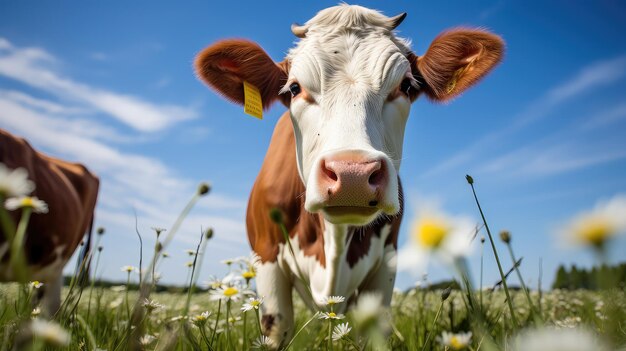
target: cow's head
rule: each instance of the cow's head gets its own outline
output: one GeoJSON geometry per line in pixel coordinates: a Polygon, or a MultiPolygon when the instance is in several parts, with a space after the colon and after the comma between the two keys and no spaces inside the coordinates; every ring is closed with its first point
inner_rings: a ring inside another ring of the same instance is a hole
{"type": "Polygon", "coordinates": [[[305,208],[311,212],[321,212],[329,222],[362,225],[370,223],[380,214],[395,215],[400,209],[398,175],[402,153],[404,131],[411,104],[422,92],[433,101],[442,102],[455,97],[480,79],[499,62],[503,51],[503,41],[497,36],[482,30],[458,28],[444,32],[437,37],[423,56],[418,56],[411,51],[407,42],[395,35],[394,30],[407,15],[387,17],[376,11],[357,6],[340,5],[321,11],[304,25],[293,25],[292,32],[300,39],[283,62],[276,63],[255,43],[242,40],[224,40],[205,49],[197,57],[195,65],[199,77],[225,97],[239,104],[243,104],[243,81],[248,81],[260,89],[265,109],[278,99],[289,107],[295,132],[298,169],[306,188],[305,208]]]}

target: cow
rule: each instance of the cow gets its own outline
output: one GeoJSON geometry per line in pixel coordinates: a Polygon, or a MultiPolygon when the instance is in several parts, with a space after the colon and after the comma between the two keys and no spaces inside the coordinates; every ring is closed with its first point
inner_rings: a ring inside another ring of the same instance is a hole
{"type": "MultiPolygon", "coordinates": [[[[51,315],[59,309],[61,301],[62,275],[63,268],[83,239],[85,233],[89,233],[85,248],[84,257],[89,246],[100,179],[81,164],[69,162],[48,156],[35,150],[27,141],[0,129],[0,162],[10,169],[22,168],[28,172],[28,176],[35,186],[35,191],[31,194],[46,202],[48,206],[48,213],[33,213],[28,224],[24,248],[29,272],[28,279],[42,282],[41,301],[43,311],[51,315]]],[[[17,279],[10,264],[9,245],[4,229],[0,229],[0,281],[13,281],[17,279]]],[[[14,223],[18,223],[21,216],[20,209],[8,212],[14,223]]]]}
{"type": "Polygon", "coordinates": [[[364,292],[374,292],[382,295],[385,306],[390,304],[395,278],[398,234],[403,211],[403,195],[398,173],[402,157],[404,132],[411,104],[422,94],[434,102],[445,102],[457,96],[482,78],[500,62],[504,49],[504,42],[500,37],[483,29],[457,28],[445,31],[436,37],[424,55],[419,56],[410,50],[408,41],[397,36],[395,30],[406,17],[406,12],[392,18],[365,7],[342,4],[321,11],[303,25],[292,24],[291,30],[299,39],[282,62],[275,63],[258,44],[242,39],[222,40],[202,50],[196,57],[194,65],[197,76],[211,88],[234,103],[245,104],[244,82],[258,88],[264,110],[278,100],[289,109],[278,120],[259,174],[252,188],[247,210],[247,231],[251,247],[260,258],[257,277],[258,294],[265,297],[261,320],[265,333],[278,343],[293,334],[292,292],[294,287],[311,308],[319,309],[326,296],[341,295],[351,301],[364,292]],[[267,215],[273,209],[280,210],[294,254],[291,254],[280,228],[267,215]]]}

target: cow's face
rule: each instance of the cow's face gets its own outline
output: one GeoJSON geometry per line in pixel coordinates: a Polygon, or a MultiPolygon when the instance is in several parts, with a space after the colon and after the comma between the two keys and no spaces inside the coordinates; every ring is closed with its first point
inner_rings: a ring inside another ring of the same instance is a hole
{"type": "Polygon", "coordinates": [[[276,64],[255,44],[239,40],[222,41],[204,50],[196,59],[196,69],[203,80],[227,97],[239,103],[243,102],[243,81],[248,81],[260,88],[265,108],[279,97],[289,108],[295,132],[298,169],[306,188],[305,208],[311,212],[321,212],[329,222],[362,225],[370,223],[381,214],[394,215],[400,210],[398,179],[405,126],[411,103],[423,92],[434,101],[444,101],[456,96],[483,76],[500,60],[503,44],[497,36],[480,30],[457,29],[446,32],[437,37],[425,55],[420,57],[412,53],[405,41],[396,37],[393,30],[404,19],[405,14],[389,18],[375,11],[357,6],[340,5],[322,11],[303,26],[292,26],[292,32],[301,39],[283,62],[276,64]]]}

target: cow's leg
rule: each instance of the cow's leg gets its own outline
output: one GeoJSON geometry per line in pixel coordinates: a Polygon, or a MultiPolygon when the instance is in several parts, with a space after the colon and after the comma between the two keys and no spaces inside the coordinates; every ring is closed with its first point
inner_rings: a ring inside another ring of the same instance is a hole
{"type": "Polygon", "coordinates": [[[62,274],[58,274],[53,278],[45,282],[43,287],[43,295],[41,300],[41,304],[42,308],[47,315],[52,316],[59,310],[61,303],[61,291],[63,284],[63,278],[62,274]]]}
{"type": "Polygon", "coordinates": [[[278,344],[287,342],[293,334],[294,324],[292,293],[292,280],[282,271],[277,262],[266,262],[260,264],[258,268],[257,282],[257,287],[258,295],[265,299],[261,307],[261,324],[265,335],[269,336],[272,340],[278,344]]]}
{"type": "Polygon", "coordinates": [[[383,306],[389,307],[393,293],[393,289],[395,281],[397,266],[397,251],[391,244],[384,247],[382,261],[378,268],[370,275],[368,280],[363,285],[360,290],[360,293],[365,292],[374,292],[381,293],[383,297],[383,306]]]}

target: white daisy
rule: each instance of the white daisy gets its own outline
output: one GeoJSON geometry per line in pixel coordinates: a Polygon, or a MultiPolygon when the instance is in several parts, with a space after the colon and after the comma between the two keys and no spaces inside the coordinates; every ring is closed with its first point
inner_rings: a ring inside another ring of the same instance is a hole
{"type": "Polygon", "coordinates": [[[70,342],[70,334],[59,325],[51,321],[48,321],[36,318],[31,321],[31,329],[34,337],[38,338],[49,344],[62,347],[63,346],[68,346],[70,342]]]}
{"type": "Polygon", "coordinates": [[[440,337],[438,337],[439,342],[444,346],[452,350],[462,350],[468,347],[471,342],[472,332],[462,333],[453,333],[444,331],[440,337]]]}
{"type": "Polygon", "coordinates": [[[524,331],[515,338],[511,349],[514,351],[608,351],[607,347],[596,334],[586,329],[576,328],[559,329],[549,327],[538,329],[532,329],[524,331]]]}
{"type": "Polygon", "coordinates": [[[253,310],[258,310],[263,302],[263,298],[254,297],[250,297],[247,302],[242,305],[244,306],[240,309],[245,312],[255,309],[253,310]]]}
{"type": "Polygon", "coordinates": [[[138,269],[137,268],[133,266],[128,265],[126,266],[121,267],[121,271],[129,273],[136,271],[138,271],[138,269]]]}
{"type": "Polygon", "coordinates": [[[253,342],[252,347],[254,349],[258,349],[267,350],[276,348],[276,344],[273,340],[268,337],[264,335],[262,335],[253,342]]]}
{"type": "Polygon", "coordinates": [[[12,170],[8,168],[2,163],[0,163],[0,195],[7,197],[18,197],[30,194],[35,188],[35,184],[28,179],[28,174],[26,170],[22,168],[19,168],[12,170]]]}
{"type": "Polygon", "coordinates": [[[335,326],[332,335],[332,339],[335,341],[339,340],[347,336],[351,330],[352,329],[347,322],[346,323],[342,323],[335,326]]]}
{"type": "Polygon", "coordinates": [[[201,324],[205,323],[208,319],[211,313],[209,311],[205,311],[198,315],[194,316],[194,321],[201,324]]]}
{"type": "Polygon", "coordinates": [[[242,291],[236,287],[232,286],[226,287],[221,287],[210,292],[210,300],[238,300],[242,295],[242,291]]]}
{"type": "Polygon", "coordinates": [[[342,314],[338,314],[334,312],[324,312],[319,315],[320,320],[321,319],[329,319],[340,320],[344,318],[344,315],[342,314]]]}
{"type": "Polygon", "coordinates": [[[326,306],[331,305],[331,306],[336,304],[341,303],[345,301],[345,297],[341,296],[327,296],[320,299],[321,304],[328,305],[326,306]]]}
{"type": "Polygon", "coordinates": [[[586,245],[600,247],[608,240],[619,234],[626,234],[626,216],[623,215],[626,213],[626,195],[618,195],[607,201],[598,203],[594,209],[579,214],[569,221],[561,231],[561,236],[569,243],[586,245]]]}
{"type": "Polygon", "coordinates": [[[44,285],[42,282],[37,281],[33,281],[29,283],[30,287],[35,289],[39,289],[40,287],[44,285]]]}
{"type": "Polygon", "coordinates": [[[164,306],[153,300],[150,300],[146,298],[143,303],[143,305],[146,309],[148,313],[150,313],[157,309],[161,308],[164,306]]]}
{"type": "Polygon", "coordinates": [[[16,210],[20,208],[30,208],[35,213],[48,213],[48,207],[46,203],[36,197],[22,196],[20,197],[16,197],[10,198],[5,201],[5,208],[11,211],[16,210]]]}
{"type": "Polygon", "coordinates": [[[352,313],[355,321],[360,324],[364,324],[374,320],[378,320],[379,317],[383,311],[382,302],[383,298],[381,294],[377,293],[362,293],[359,297],[355,306],[352,313]]]}
{"type": "Polygon", "coordinates": [[[140,338],[140,344],[144,346],[146,346],[150,344],[155,340],[156,340],[156,337],[152,335],[146,334],[140,338]]]}

